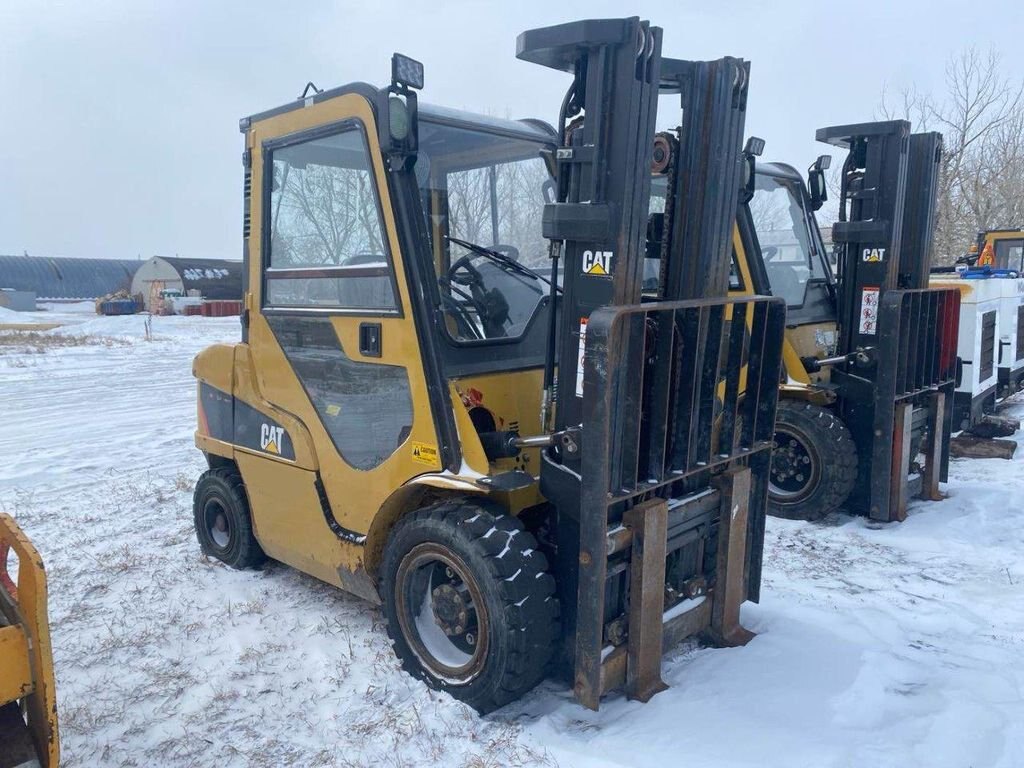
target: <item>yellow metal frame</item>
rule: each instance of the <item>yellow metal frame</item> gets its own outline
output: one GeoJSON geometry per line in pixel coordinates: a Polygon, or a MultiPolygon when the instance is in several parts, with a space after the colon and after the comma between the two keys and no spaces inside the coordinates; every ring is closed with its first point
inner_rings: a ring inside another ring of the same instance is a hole
{"type": "MultiPolygon", "coordinates": [[[[815,353],[813,337],[816,330],[830,330],[834,332],[836,328],[835,322],[824,322],[794,327],[786,326],[783,347],[783,366],[786,376],[786,381],[780,385],[780,397],[805,401],[824,406],[834,401],[835,397],[831,392],[816,385],[828,374],[809,375],[801,360],[801,353],[808,356],[815,353]]],[[[733,227],[733,247],[742,288],[728,291],[730,296],[750,296],[754,295],[752,274],[738,226],[733,227]]]]}
{"type": "MultiPolygon", "coordinates": [[[[54,675],[47,609],[47,580],[43,563],[37,551],[11,516],[0,513],[0,615],[6,618],[7,626],[0,626],[0,705],[20,700],[27,717],[27,721],[40,763],[44,768],[56,768],[59,762],[59,742],[54,675]],[[17,579],[13,580],[7,570],[8,549],[15,552],[19,563],[17,579]]],[[[0,757],[5,747],[0,743],[0,757]]]]}
{"type": "Polygon", "coordinates": [[[264,142],[343,120],[359,122],[364,130],[382,218],[382,231],[396,280],[396,299],[401,313],[373,318],[387,340],[379,357],[367,357],[359,351],[358,326],[366,318],[352,312],[327,315],[343,352],[354,361],[403,367],[407,372],[414,415],[411,430],[394,452],[373,469],[362,471],[348,465],[336,448],[273,334],[263,310],[262,249],[263,210],[266,205],[263,162],[253,161],[251,173],[251,228],[248,244],[248,290],[244,300],[249,320],[248,343],[209,346],[194,359],[194,377],[269,417],[285,429],[294,448],[294,459],[271,455],[214,438],[200,423],[195,435],[196,446],[208,454],[235,462],[247,488],[255,536],[269,556],[372,601],[377,599],[373,577],[390,528],[403,514],[445,494],[489,494],[513,513],[542,501],[536,486],[511,492],[491,492],[476,481],[487,475],[518,468],[535,475],[539,470],[539,449],[527,449],[520,458],[489,462],[470,416],[473,397],[485,397],[484,407],[503,425],[516,424],[527,434],[539,430],[541,369],[482,376],[471,376],[450,380],[447,407],[453,408],[463,460],[459,471],[445,471],[438,460],[437,440],[412,311],[412,297],[405,278],[404,258],[386,181],[373,108],[362,94],[349,93],[253,122],[246,132],[246,148],[259,159],[264,142]],[[330,528],[316,484],[319,475],[327,504],[338,525],[365,538],[363,543],[337,536],[330,528]]]}

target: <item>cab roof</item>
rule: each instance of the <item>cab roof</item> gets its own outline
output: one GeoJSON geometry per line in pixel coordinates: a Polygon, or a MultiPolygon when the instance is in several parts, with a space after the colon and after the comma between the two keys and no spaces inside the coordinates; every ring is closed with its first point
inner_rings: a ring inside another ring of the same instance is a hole
{"type": "MultiPolygon", "coordinates": [[[[428,121],[467,126],[516,135],[538,141],[549,142],[557,135],[552,126],[542,120],[534,119],[515,120],[495,117],[421,102],[418,106],[419,117],[428,121]]],[[[358,82],[298,98],[289,103],[242,118],[238,125],[243,134],[254,123],[285,113],[323,102],[343,95],[359,94],[375,105],[379,99],[381,91],[370,84],[358,82]]]]}

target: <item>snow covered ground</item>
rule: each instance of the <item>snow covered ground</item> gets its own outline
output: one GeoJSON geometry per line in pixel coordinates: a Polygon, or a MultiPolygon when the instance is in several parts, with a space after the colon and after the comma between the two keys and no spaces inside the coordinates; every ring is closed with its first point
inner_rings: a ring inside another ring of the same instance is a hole
{"type": "Polygon", "coordinates": [[[744,623],[760,634],[746,648],[725,650],[685,646],[667,655],[662,673],[672,687],[645,705],[610,696],[597,714],[578,708],[560,685],[547,683],[522,701],[484,719],[399,672],[377,609],[290,569],[273,563],[259,572],[235,572],[201,556],[191,528],[191,488],[204,463],[192,443],[195,404],[190,359],[205,344],[238,338],[237,318],[157,317],[147,342],[141,317],[96,318],[83,307],[57,307],[16,319],[61,320],[68,326],[12,344],[0,338],[0,508],[15,515],[42,552],[47,568],[65,766],[147,765],[274,766],[445,765],[460,766],[802,766],[848,768],[864,766],[1021,766],[1024,758],[1024,450],[1016,460],[954,461],[948,501],[915,507],[908,522],[877,528],[844,516],[817,525],[769,520],[763,603],[744,608],[744,623]]]}

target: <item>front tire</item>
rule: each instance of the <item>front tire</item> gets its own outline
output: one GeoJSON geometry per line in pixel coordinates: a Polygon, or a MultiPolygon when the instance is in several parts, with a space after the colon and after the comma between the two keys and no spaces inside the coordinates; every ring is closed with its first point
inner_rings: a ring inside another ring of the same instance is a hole
{"type": "Polygon", "coordinates": [[[814,520],[841,508],[851,493],[857,476],[857,456],[855,444],[846,425],[831,411],[809,403],[784,400],[778,404],[769,488],[769,514],[787,519],[814,520]]]}
{"type": "Polygon", "coordinates": [[[254,534],[249,506],[242,478],[235,467],[219,467],[204,472],[197,481],[194,493],[194,521],[197,538],[204,554],[212,556],[237,569],[255,568],[265,561],[266,557],[254,534]]]}
{"type": "Polygon", "coordinates": [[[388,629],[397,655],[408,672],[485,714],[518,698],[542,680],[557,644],[559,612],[554,579],[533,535],[523,529],[521,522],[486,500],[458,499],[437,503],[410,514],[396,525],[385,548],[381,569],[381,590],[388,629]]]}

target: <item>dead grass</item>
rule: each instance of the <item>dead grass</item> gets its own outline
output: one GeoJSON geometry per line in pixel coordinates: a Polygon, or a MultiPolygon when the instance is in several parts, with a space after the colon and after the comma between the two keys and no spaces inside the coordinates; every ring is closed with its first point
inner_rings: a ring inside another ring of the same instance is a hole
{"type": "Polygon", "coordinates": [[[43,354],[51,350],[87,346],[100,346],[111,348],[128,346],[129,342],[124,339],[87,335],[54,334],[35,331],[22,331],[0,331],[0,355],[6,350],[17,353],[28,354],[43,354]]]}

